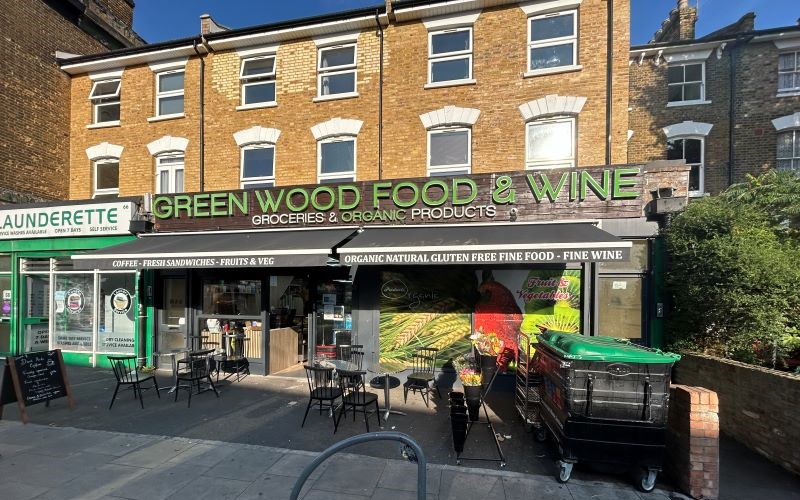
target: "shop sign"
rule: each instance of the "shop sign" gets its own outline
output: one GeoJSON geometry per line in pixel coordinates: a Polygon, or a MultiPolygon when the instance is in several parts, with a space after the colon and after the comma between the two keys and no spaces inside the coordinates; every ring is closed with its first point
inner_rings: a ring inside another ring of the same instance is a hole
{"type": "Polygon", "coordinates": [[[85,303],[85,298],[83,292],[77,288],[73,288],[66,291],[66,302],[67,310],[72,314],[79,314],[83,310],[85,303]]]}
{"type": "Polygon", "coordinates": [[[0,240],[54,237],[89,236],[128,234],[130,222],[133,216],[135,205],[129,202],[121,203],[101,203],[38,207],[22,209],[0,210],[0,240]]]}
{"type": "Polygon", "coordinates": [[[567,249],[532,251],[477,251],[473,250],[438,252],[439,251],[401,252],[341,253],[341,263],[347,265],[370,265],[391,264],[395,265],[486,264],[521,264],[544,263],[583,262],[627,262],[630,257],[630,248],[617,248],[593,249],[575,248],[567,249]]]}
{"type": "Polygon", "coordinates": [[[118,288],[111,293],[110,300],[110,305],[114,314],[127,314],[131,307],[132,301],[131,295],[129,291],[123,288],[118,288]]]}
{"type": "Polygon", "coordinates": [[[620,213],[641,215],[642,205],[643,173],[639,167],[620,168],[594,168],[494,174],[480,174],[447,178],[421,178],[307,186],[292,186],[240,191],[186,194],[168,194],[156,196],[153,202],[153,212],[160,230],[216,228],[224,222],[226,229],[265,228],[378,224],[418,224],[444,222],[486,222],[516,220],[520,221],[539,220],[566,212],[575,219],[585,213],[594,218],[601,214],[614,217],[620,213]]]}
{"type": "Polygon", "coordinates": [[[129,269],[172,269],[205,268],[255,267],[259,268],[272,267],[312,267],[325,266],[330,258],[326,255],[318,254],[271,255],[267,256],[256,254],[254,249],[254,254],[234,257],[190,257],[156,258],[149,257],[143,258],[100,258],[91,260],[91,265],[101,268],[108,268],[116,270],[129,269]]]}

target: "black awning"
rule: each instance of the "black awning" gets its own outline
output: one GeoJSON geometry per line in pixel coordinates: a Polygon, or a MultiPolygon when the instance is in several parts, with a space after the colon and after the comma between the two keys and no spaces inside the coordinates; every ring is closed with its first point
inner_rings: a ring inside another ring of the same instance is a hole
{"type": "Polygon", "coordinates": [[[136,240],[106,248],[72,256],[76,269],[141,269],[222,268],[255,267],[315,267],[335,263],[330,256],[334,248],[354,233],[354,228],[250,232],[216,232],[181,234],[156,234],[143,236],[136,240]]]}
{"type": "Polygon", "coordinates": [[[552,223],[548,224],[500,224],[486,225],[374,227],[368,228],[338,249],[341,263],[347,265],[433,265],[559,263],[578,262],[629,261],[631,243],[608,233],[590,223],[552,223]]]}

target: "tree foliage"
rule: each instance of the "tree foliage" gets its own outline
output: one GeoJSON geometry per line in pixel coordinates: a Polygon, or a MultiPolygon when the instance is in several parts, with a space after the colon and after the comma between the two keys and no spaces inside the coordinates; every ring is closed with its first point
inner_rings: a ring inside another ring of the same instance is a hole
{"type": "Polygon", "coordinates": [[[673,299],[673,310],[667,323],[668,337],[673,348],[698,350],[734,359],[773,366],[780,365],[800,343],[798,332],[800,321],[800,255],[796,222],[800,213],[800,179],[795,175],[770,173],[731,188],[720,196],[704,198],[693,202],[672,220],[664,232],[666,244],[671,259],[666,282],[673,299]]]}

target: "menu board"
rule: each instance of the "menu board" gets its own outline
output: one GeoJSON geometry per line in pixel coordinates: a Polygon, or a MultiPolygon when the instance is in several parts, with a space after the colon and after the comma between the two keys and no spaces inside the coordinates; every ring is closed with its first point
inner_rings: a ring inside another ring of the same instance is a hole
{"type": "Polygon", "coordinates": [[[3,405],[17,401],[22,421],[27,424],[28,418],[24,407],[44,402],[48,404],[50,400],[68,397],[70,409],[74,407],[71,389],[68,382],[64,363],[60,350],[50,350],[30,353],[14,357],[7,358],[6,365],[4,369],[2,386],[0,388],[0,416],[1,418],[3,405]]]}

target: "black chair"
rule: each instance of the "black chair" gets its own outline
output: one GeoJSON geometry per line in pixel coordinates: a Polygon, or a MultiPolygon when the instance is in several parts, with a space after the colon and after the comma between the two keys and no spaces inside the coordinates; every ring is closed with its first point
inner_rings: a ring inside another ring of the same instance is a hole
{"type": "MultiPolygon", "coordinates": [[[[334,382],[333,368],[320,367],[304,365],[306,373],[310,397],[301,426],[303,427],[312,404],[316,401],[319,403],[320,415],[324,409],[329,409],[332,413],[335,408],[335,402],[342,397],[342,391],[334,382]]],[[[335,427],[334,432],[336,431],[336,422],[334,418],[335,427]]]]}
{"type": "Polygon", "coordinates": [[[250,339],[242,335],[237,335],[229,339],[228,348],[227,353],[222,356],[218,368],[228,374],[225,378],[226,380],[236,373],[236,380],[239,381],[242,373],[250,376],[249,361],[245,355],[245,343],[250,339]]]}
{"type": "Polygon", "coordinates": [[[360,351],[354,351],[351,351],[349,361],[357,366],[359,371],[363,369],[363,364],[364,352],[360,351]]]}
{"type": "Polygon", "coordinates": [[[350,354],[352,350],[352,346],[348,344],[341,345],[337,345],[336,350],[336,359],[348,361],[350,360],[350,354]]]}
{"type": "MultiPolygon", "coordinates": [[[[144,409],[142,394],[143,389],[140,384],[149,380],[153,380],[153,387],[155,387],[157,396],[160,398],[157,382],[153,374],[148,375],[143,378],[139,376],[139,372],[136,367],[136,356],[108,356],[109,360],[117,382],[109,407],[109,411],[112,408],[120,386],[126,385],[133,390],[135,398],[139,399],[141,408],[144,409]]],[[[149,387],[144,389],[151,389],[149,387]]]]}
{"type": "Polygon", "coordinates": [[[192,395],[196,388],[197,394],[211,390],[215,393],[216,397],[219,398],[219,394],[211,377],[212,368],[211,363],[212,362],[213,350],[205,350],[201,351],[190,352],[187,360],[181,360],[183,368],[178,371],[176,388],[175,393],[175,402],[177,402],[179,393],[181,389],[188,389],[188,398],[187,407],[190,407],[192,395]],[[180,381],[188,382],[188,385],[181,386],[180,381]],[[203,384],[208,385],[203,388],[203,384]]]}
{"type": "Polygon", "coordinates": [[[342,395],[342,404],[337,419],[336,417],[334,434],[342,417],[346,412],[348,407],[352,407],[353,411],[353,421],[358,410],[363,413],[366,426],[366,431],[369,432],[368,414],[373,410],[368,410],[368,407],[374,404],[379,427],[381,422],[377,395],[366,391],[364,380],[366,373],[365,371],[354,371],[338,370],[339,383],[342,395]]]}
{"type": "Polygon", "coordinates": [[[413,393],[420,392],[427,408],[429,406],[429,396],[431,389],[431,383],[436,389],[437,394],[441,397],[438,386],[435,382],[435,366],[438,349],[426,347],[420,347],[415,350],[412,356],[411,363],[411,373],[404,384],[404,401],[407,402],[407,397],[409,390],[413,393]]]}

